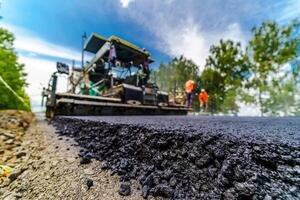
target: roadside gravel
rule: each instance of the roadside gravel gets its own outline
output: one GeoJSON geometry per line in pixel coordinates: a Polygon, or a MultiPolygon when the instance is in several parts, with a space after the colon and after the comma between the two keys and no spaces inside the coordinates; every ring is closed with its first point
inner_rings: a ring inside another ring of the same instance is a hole
{"type": "MultiPolygon", "coordinates": [[[[18,147],[22,149],[26,155],[22,158],[15,162],[1,160],[1,164],[10,165],[13,170],[10,178],[4,178],[2,183],[0,183],[0,199],[8,200],[21,199],[30,200],[35,199],[54,199],[72,199],[76,200],[81,199],[88,199],[92,200],[97,199],[119,200],[128,199],[141,199],[141,195],[137,190],[138,184],[132,183],[131,196],[121,196],[118,192],[120,185],[119,176],[112,176],[110,171],[107,171],[100,168],[102,162],[92,159],[92,163],[84,164],[80,164],[80,159],[78,155],[81,149],[71,138],[55,134],[55,129],[44,120],[42,116],[37,115],[37,119],[31,123],[22,135],[20,142],[18,147]]],[[[10,117],[4,114],[1,119],[1,125],[6,124],[10,117]]]]}

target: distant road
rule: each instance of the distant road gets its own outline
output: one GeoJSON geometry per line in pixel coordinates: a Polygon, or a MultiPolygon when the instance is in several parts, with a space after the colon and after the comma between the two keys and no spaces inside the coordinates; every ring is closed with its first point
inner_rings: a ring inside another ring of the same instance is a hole
{"type": "Polygon", "coordinates": [[[85,120],[99,121],[117,124],[127,124],[140,126],[151,129],[165,129],[169,131],[176,130],[184,131],[188,134],[199,134],[203,133],[207,134],[219,134],[241,139],[247,141],[252,141],[256,143],[280,143],[298,146],[300,145],[300,117],[225,117],[195,116],[79,116],[67,117],[65,118],[77,118],[85,120]]]}

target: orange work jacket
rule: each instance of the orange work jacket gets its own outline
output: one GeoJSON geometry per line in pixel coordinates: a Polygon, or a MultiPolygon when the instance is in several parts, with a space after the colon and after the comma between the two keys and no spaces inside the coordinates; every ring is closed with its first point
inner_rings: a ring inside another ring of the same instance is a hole
{"type": "Polygon", "coordinates": [[[185,85],[185,91],[188,93],[192,92],[194,89],[194,81],[192,80],[188,80],[185,85]]]}
{"type": "Polygon", "coordinates": [[[206,91],[199,93],[198,99],[199,97],[199,102],[206,103],[208,102],[208,93],[207,95],[206,91]]]}

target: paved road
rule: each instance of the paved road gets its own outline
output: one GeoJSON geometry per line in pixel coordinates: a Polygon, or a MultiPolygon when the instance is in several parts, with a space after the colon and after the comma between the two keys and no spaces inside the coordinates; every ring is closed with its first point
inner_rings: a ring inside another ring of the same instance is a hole
{"type": "Polygon", "coordinates": [[[197,116],[103,116],[99,117],[89,116],[81,117],[66,117],[69,118],[78,118],[86,120],[90,120],[110,123],[115,124],[127,124],[141,126],[146,128],[159,130],[163,129],[168,131],[177,130],[183,131],[187,133],[196,134],[206,133],[215,134],[219,134],[241,139],[242,140],[251,141],[256,140],[255,143],[280,143],[298,146],[300,145],[300,117],[262,117],[219,117],[197,116]]]}
{"type": "Polygon", "coordinates": [[[143,198],[149,195],[166,197],[174,199],[300,199],[299,181],[300,177],[300,118],[273,118],[227,117],[183,116],[135,116],[107,117],[68,117],[56,118],[54,122],[59,134],[73,137],[85,151],[81,155],[83,161],[93,158],[105,161],[104,167],[119,175],[122,182],[119,191],[127,191],[130,186],[129,180],[134,179],[139,181],[143,198]]]}

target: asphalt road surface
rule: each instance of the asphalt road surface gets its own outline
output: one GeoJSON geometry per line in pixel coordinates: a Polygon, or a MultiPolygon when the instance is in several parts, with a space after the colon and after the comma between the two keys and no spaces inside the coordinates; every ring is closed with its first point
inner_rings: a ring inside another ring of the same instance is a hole
{"type": "Polygon", "coordinates": [[[91,158],[103,161],[103,169],[107,169],[120,176],[121,184],[119,194],[124,195],[130,195],[131,179],[139,180],[142,196],[146,199],[149,195],[160,196],[172,199],[300,199],[300,118],[217,117],[195,116],[134,116],[108,117],[58,117],[53,122],[58,134],[73,137],[78,144],[85,149],[81,154],[82,164],[90,162],[91,158]]]}
{"type": "Polygon", "coordinates": [[[204,133],[215,134],[220,134],[238,138],[244,140],[262,143],[268,142],[290,144],[298,146],[300,143],[300,117],[219,117],[197,116],[103,116],[99,117],[91,116],[84,116],[76,117],[75,116],[66,118],[75,118],[85,120],[89,120],[114,124],[121,124],[134,125],[144,127],[151,129],[172,131],[173,130],[180,130],[188,134],[200,134],[204,133]]]}

